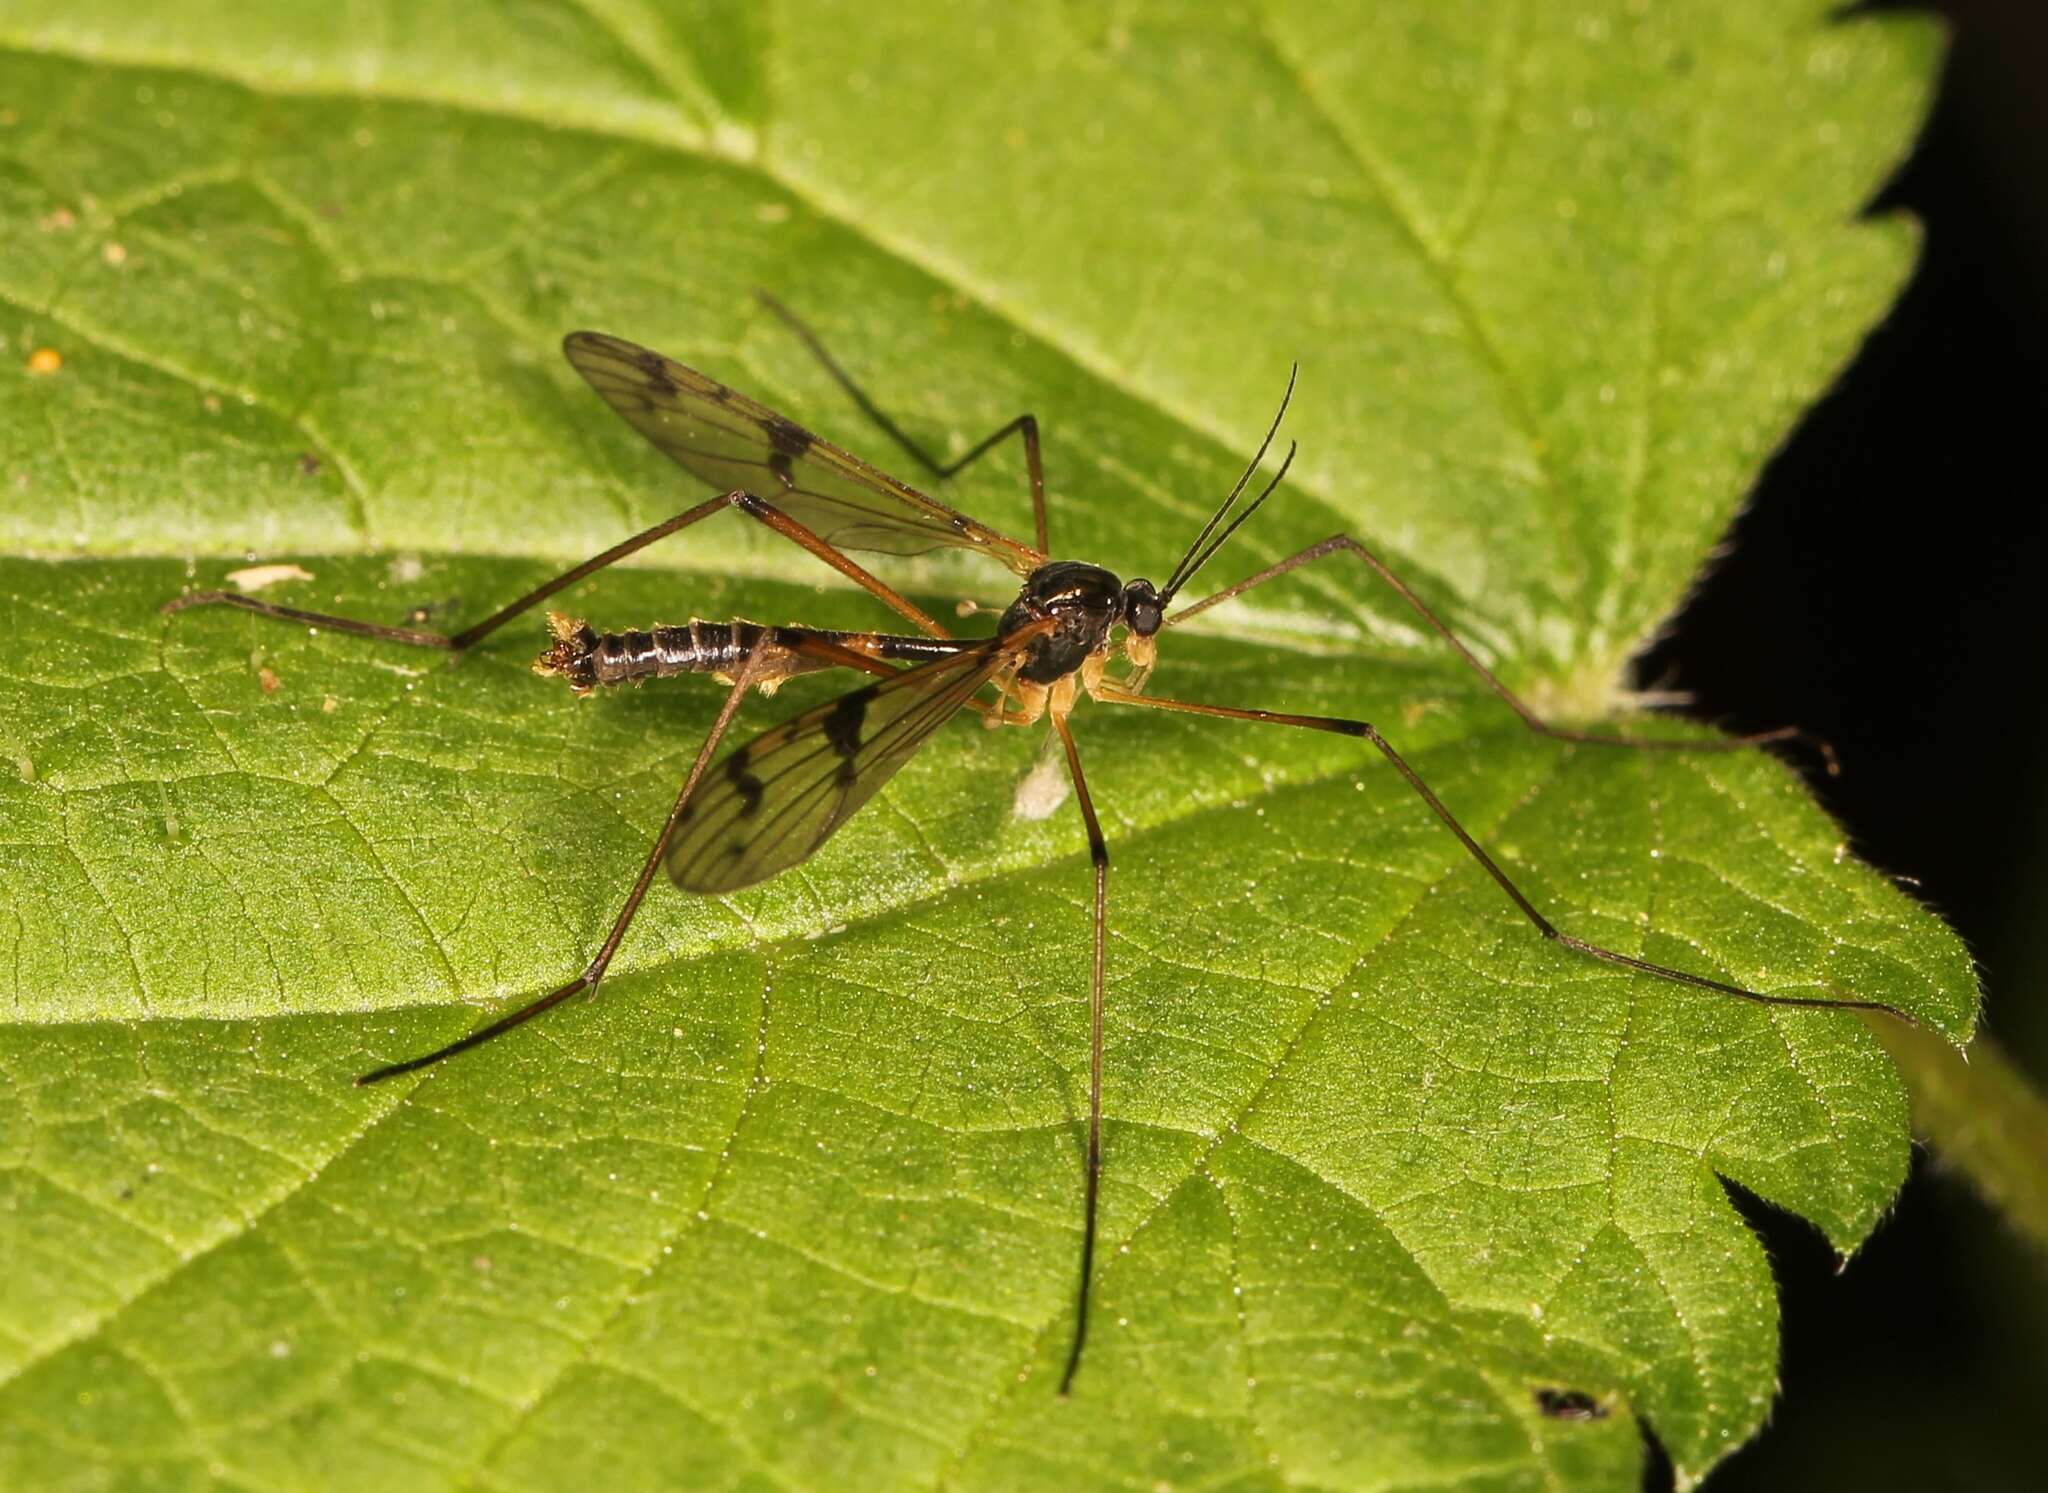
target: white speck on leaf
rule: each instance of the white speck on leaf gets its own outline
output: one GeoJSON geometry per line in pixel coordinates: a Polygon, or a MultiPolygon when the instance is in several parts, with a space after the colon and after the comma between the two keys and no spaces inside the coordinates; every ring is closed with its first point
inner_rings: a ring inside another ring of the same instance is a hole
{"type": "Polygon", "coordinates": [[[314,575],[297,564],[286,562],[251,566],[229,572],[225,579],[246,595],[288,581],[311,581],[314,575]]]}

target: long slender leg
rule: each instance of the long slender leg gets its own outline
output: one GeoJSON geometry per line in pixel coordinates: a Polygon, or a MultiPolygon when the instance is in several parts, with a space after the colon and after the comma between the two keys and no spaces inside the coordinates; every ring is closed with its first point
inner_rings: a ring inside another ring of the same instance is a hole
{"type": "Polygon", "coordinates": [[[763,290],[755,292],[764,307],[785,323],[861,410],[876,425],[929,473],[941,479],[952,477],[1009,436],[1018,434],[1024,447],[1034,510],[1036,545],[1041,554],[1049,553],[1047,514],[1038,424],[1033,413],[1020,415],[977,443],[964,455],[950,464],[942,464],[879,408],[830,353],[812,328],[780,301],[763,290]]]}
{"type": "Polygon", "coordinates": [[[633,536],[545,582],[469,628],[453,635],[389,626],[287,606],[236,592],[210,591],[189,593],[165,603],[160,610],[168,614],[203,605],[225,605],[265,616],[310,624],[346,634],[411,645],[462,651],[551,596],[603,568],[730,506],[734,495],[728,494],[705,502],[633,536]]]}
{"type": "Polygon", "coordinates": [[[1765,994],[1614,951],[1566,933],[1550,922],[1530,901],[1413,768],[1373,726],[1363,721],[1230,707],[1134,694],[1104,685],[1096,697],[1110,702],[1227,719],[1261,722],[1334,733],[1368,740],[1381,754],[1544,937],[1590,957],[1673,982],[1769,1006],[1864,1010],[1884,1012],[1914,1024],[1911,1017],[1884,1002],[1765,994]]]}
{"type": "Polygon", "coordinates": [[[670,841],[710,761],[754,679],[768,643],[766,633],[750,651],[704,741],[628,895],[598,953],[588,967],[573,980],[492,1023],[427,1054],[381,1067],[356,1078],[357,1085],[369,1085],[441,1062],[514,1029],[581,991],[595,992],[645,896],[670,841]]]}
{"type": "Polygon", "coordinates": [[[1671,740],[1582,731],[1551,725],[1509,689],[1395,573],[1367,548],[1349,535],[1338,533],[1182,609],[1167,619],[1166,625],[1176,625],[1220,603],[1332,554],[1352,552],[1396,593],[1509,706],[1530,730],[1553,739],[1575,743],[1654,750],[1700,751],[1733,750],[1780,741],[1802,741],[1818,753],[1831,777],[1839,773],[1839,763],[1830,744],[1794,726],[1737,736],[1705,740],[1671,740]]]}
{"type": "Polygon", "coordinates": [[[162,605],[166,615],[201,605],[226,605],[260,615],[309,624],[345,634],[460,653],[545,600],[599,570],[726,508],[735,508],[827,562],[932,636],[948,636],[939,624],[897,592],[803,525],[750,493],[738,489],[708,501],[649,528],[554,577],[461,632],[450,634],[389,626],[287,606],[236,592],[210,591],[189,593],[162,605]]]}
{"type": "Polygon", "coordinates": [[[784,537],[791,540],[864,588],[905,617],[930,636],[944,638],[950,636],[941,625],[893,588],[887,585],[813,531],[764,500],[744,492],[731,495],[730,501],[741,510],[784,537]]]}
{"type": "Polygon", "coordinates": [[[1077,748],[1065,715],[1056,713],[1051,717],[1062,744],[1089,841],[1094,876],[1093,941],[1090,1005],[1090,1073],[1083,1239],[1074,1331],[1059,1389],[1060,1397],[1066,1397],[1078,1369],[1086,1337],[1096,1236],[1101,1158],[1101,1100],[1108,851],[1084,776],[1077,748]]]}

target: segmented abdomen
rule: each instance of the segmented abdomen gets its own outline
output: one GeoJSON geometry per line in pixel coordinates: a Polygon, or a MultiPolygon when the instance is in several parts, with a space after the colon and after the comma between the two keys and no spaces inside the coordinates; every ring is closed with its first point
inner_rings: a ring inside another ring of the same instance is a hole
{"type": "Polygon", "coordinates": [[[778,629],[744,621],[691,623],[600,635],[583,622],[556,615],[550,618],[556,641],[534,664],[535,672],[564,676],[581,693],[599,686],[691,673],[735,676],[765,633],[770,641],[757,668],[758,679],[777,679],[830,666],[777,647],[778,629]]]}
{"type": "MultiPolygon", "coordinates": [[[[690,673],[735,675],[764,633],[776,631],[751,622],[707,623],[694,620],[687,624],[597,636],[589,655],[595,684],[611,684],[690,673]]],[[[797,671],[780,668],[779,673],[797,671]]]]}

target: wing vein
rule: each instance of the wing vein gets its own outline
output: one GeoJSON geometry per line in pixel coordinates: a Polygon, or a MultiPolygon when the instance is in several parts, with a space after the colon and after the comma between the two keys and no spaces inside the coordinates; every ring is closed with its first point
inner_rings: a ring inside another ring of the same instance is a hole
{"type": "Polygon", "coordinates": [[[860,808],[1018,651],[1017,638],[991,639],[851,691],[768,730],[729,753],[707,773],[679,828],[666,860],[670,876],[685,891],[724,893],[753,885],[809,858],[860,808]]]}
{"type": "Polygon", "coordinates": [[[564,342],[565,357],[619,416],[678,465],[720,490],[747,490],[772,503],[837,547],[909,556],[948,546],[991,555],[1018,574],[1028,574],[1045,556],[891,477],[755,401],[653,351],[607,335],[586,331],[571,334],[564,342]]]}

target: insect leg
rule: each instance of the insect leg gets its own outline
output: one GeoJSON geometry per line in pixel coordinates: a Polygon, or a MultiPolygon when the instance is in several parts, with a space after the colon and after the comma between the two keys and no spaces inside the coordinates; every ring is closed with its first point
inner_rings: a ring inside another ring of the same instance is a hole
{"type": "Polygon", "coordinates": [[[745,492],[735,492],[727,499],[737,508],[775,532],[797,544],[861,586],[931,636],[941,638],[950,636],[941,625],[894,589],[873,575],[819,535],[768,502],[745,492]]]}
{"type": "Polygon", "coordinates": [[[203,605],[226,605],[261,615],[299,622],[350,635],[461,652],[553,595],[593,573],[729,506],[734,495],[713,498],[635,535],[543,583],[471,627],[452,635],[429,631],[386,626],[352,618],[320,613],[270,602],[238,592],[210,591],[188,593],[164,604],[160,610],[168,614],[203,605]]]}
{"type": "Polygon", "coordinates": [[[1830,777],[1840,772],[1837,757],[1829,743],[1794,726],[1736,736],[1699,740],[1656,739],[1570,729],[1547,722],[1500,680],[1423,600],[1370,550],[1349,535],[1338,533],[1180,610],[1165,621],[1172,626],[1253,588],[1333,554],[1351,552],[1392,589],[1435,632],[1532,731],[1554,739],[1573,743],[1653,750],[1703,751],[1734,750],[1781,741],[1801,741],[1818,753],[1830,777]]]}
{"type": "Polygon", "coordinates": [[[1206,716],[1303,728],[1365,739],[1374,746],[1543,937],[1595,959],[1670,981],[1768,1006],[1880,1011],[1913,1023],[1910,1016],[1881,1001],[1765,994],[1605,948],[1560,930],[1541,913],[1479,842],[1463,827],[1440,798],[1376,728],[1364,721],[1230,707],[1134,694],[1106,685],[1096,697],[1109,702],[1206,716]]]}
{"type": "Polygon", "coordinates": [[[931,474],[942,479],[952,477],[1011,435],[1018,435],[1024,447],[1034,511],[1036,545],[1041,554],[1049,553],[1046,501],[1038,425],[1032,413],[1020,415],[977,443],[964,455],[948,465],[939,462],[877,406],[830,353],[813,329],[778,299],[762,290],[755,293],[765,308],[785,323],[861,410],[879,428],[931,474]]]}
{"type": "Polygon", "coordinates": [[[1074,1330],[1069,1353],[1058,1392],[1064,1399],[1078,1370],[1086,1335],[1096,1237],[1101,1156],[1101,1089],[1103,1058],[1103,1016],[1108,856],[1106,843],[1085,780],[1077,748],[1065,715],[1056,713],[1051,717],[1064,749],[1077,800],[1087,831],[1093,868],[1093,946],[1090,995],[1090,1074],[1083,1241],[1074,1330]]]}
{"type": "Polygon", "coordinates": [[[283,605],[238,592],[210,591],[188,593],[164,604],[160,610],[168,614],[203,605],[226,605],[261,615],[308,624],[349,635],[458,652],[463,651],[552,596],[603,568],[726,508],[735,508],[830,564],[932,636],[947,636],[936,622],[901,595],[811,531],[742,489],[707,501],[631,537],[543,583],[467,629],[453,634],[390,626],[283,605]]]}
{"type": "Polygon", "coordinates": [[[711,758],[755,678],[768,641],[765,634],[747,656],[684,781],[676,799],[620,911],[595,958],[575,979],[484,1027],[424,1055],[381,1067],[356,1078],[357,1085],[369,1085],[438,1063],[514,1029],[581,991],[595,992],[647,892],[677,826],[686,811],[711,758]]]}

